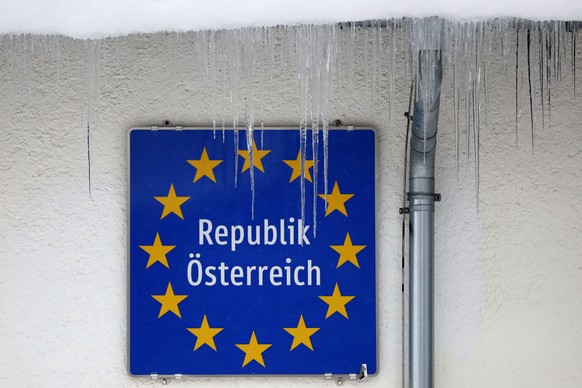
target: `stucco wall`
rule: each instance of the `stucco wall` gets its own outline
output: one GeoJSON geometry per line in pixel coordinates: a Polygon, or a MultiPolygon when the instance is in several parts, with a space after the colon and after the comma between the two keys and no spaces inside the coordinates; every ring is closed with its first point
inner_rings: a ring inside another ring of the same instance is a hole
{"type": "MultiPolygon", "coordinates": [[[[174,35],[163,33],[102,41],[98,101],[94,108],[91,133],[91,197],[88,192],[86,43],[82,41],[29,38],[15,42],[5,37],[0,48],[0,312],[0,387],[78,386],[89,387],[125,387],[160,384],[147,379],[130,377],[127,372],[127,257],[126,253],[127,211],[127,131],[130,127],[157,125],[168,119],[173,125],[210,126],[217,106],[203,78],[193,70],[197,63],[185,40],[177,44],[174,35]],[[37,50],[23,47],[35,39],[37,50]]],[[[522,110],[516,146],[514,73],[505,76],[498,46],[490,61],[488,124],[482,128],[479,205],[477,210],[473,156],[462,144],[459,170],[456,166],[452,89],[448,78],[444,87],[437,155],[437,189],[443,197],[436,214],[435,374],[437,387],[578,387],[582,385],[582,242],[578,221],[582,215],[582,96],[573,97],[572,76],[565,64],[561,83],[552,85],[551,127],[542,128],[539,104],[536,113],[535,153],[531,146],[527,86],[521,90],[522,110]]],[[[370,387],[402,387],[401,219],[397,211],[401,205],[405,123],[402,113],[408,108],[409,81],[401,51],[397,54],[392,124],[388,119],[388,84],[384,67],[376,106],[371,108],[363,54],[357,55],[351,95],[345,83],[330,106],[330,119],[341,119],[344,124],[373,126],[379,130],[378,247],[379,374],[361,383],[370,387]]],[[[262,92],[264,103],[254,105],[268,126],[297,125],[299,119],[295,64],[278,64],[279,74],[262,92]]],[[[294,378],[202,378],[170,383],[182,386],[334,386],[322,377],[294,378]]],[[[515,69],[512,56],[507,68],[515,69]]],[[[578,52],[578,75],[582,61],[578,52]]]]}

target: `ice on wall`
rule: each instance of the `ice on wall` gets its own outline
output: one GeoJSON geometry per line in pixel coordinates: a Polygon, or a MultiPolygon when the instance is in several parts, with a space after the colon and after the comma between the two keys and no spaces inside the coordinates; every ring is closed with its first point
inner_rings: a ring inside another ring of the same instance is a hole
{"type": "Polygon", "coordinates": [[[533,20],[582,20],[582,3],[578,0],[473,0],[469,1],[447,0],[434,1],[422,0],[394,1],[366,0],[321,0],[315,2],[311,0],[255,0],[251,1],[211,0],[186,1],[182,0],[81,0],[26,0],[5,3],[0,18],[0,33],[60,34],[82,39],[164,31],[184,31],[240,28],[244,27],[307,24],[330,24],[350,20],[362,20],[437,16],[459,20],[480,20],[504,17],[518,17],[533,20]]]}
{"type": "MultiPolygon", "coordinates": [[[[566,72],[571,72],[573,99],[578,94],[576,60],[580,53],[577,44],[579,23],[559,21],[531,21],[519,19],[499,19],[469,22],[455,22],[437,18],[421,19],[404,18],[333,24],[265,27],[168,33],[169,71],[177,74],[184,70],[178,65],[183,57],[194,58],[194,69],[190,76],[207,97],[208,125],[213,127],[218,141],[224,141],[224,128],[234,128],[237,147],[239,134],[244,133],[248,150],[262,147],[262,129],[269,123],[264,120],[268,102],[263,100],[264,90],[296,91],[297,116],[293,125],[297,126],[302,160],[301,208],[302,218],[313,217],[315,230],[316,194],[328,192],[327,140],[330,123],[329,110],[338,98],[352,98],[355,86],[354,77],[364,78],[367,114],[385,116],[391,131],[402,131],[405,126],[394,118],[403,113],[394,111],[394,84],[404,75],[395,73],[395,61],[405,60],[406,66],[405,83],[415,80],[418,51],[436,46],[440,48],[444,71],[443,91],[454,99],[454,129],[441,130],[438,136],[455,136],[457,169],[462,155],[466,155],[474,169],[478,207],[481,132],[490,125],[489,107],[491,94],[489,78],[502,77],[514,80],[515,98],[515,118],[515,142],[517,147],[535,148],[536,131],[552,128],[552,90],[566,72]],[[305,157],[318,161],[313,168],[313,192],[305,192],[305,157]],[[501,71],[492,72],[491,58],[502,57],[501,71]],[[305,215],[305,200],[314,200],[314,215],[305,215]],[[388,105],[383,106],[379,97],[380,93],[388,93],[388,105]],[[291,84],[283,76],[290,71],[297,75],[291,84]],[[354,65],[356,56],[365,67],[356,69],[354,65]]],[[[6,81],[22,94],[30,93],[35,60],[53,61],[58,77],[68,77],[61,71],[64,58],[75,56],[85,60],[84,77],[85,100],[79,101],[86,111],[88,194],[91,190],[91,135],[98,110],[100,95],[99,81],[106,66],[115,66],[120,57],[130,55],[132,64],[142,61],[136,35],[112,38],[79,40],[58,35],[25,35],[1,35],[3,62],[10,66],[13,77],[6,81]],[[116,51],[115,57],[104,55],[116,51]]]]}

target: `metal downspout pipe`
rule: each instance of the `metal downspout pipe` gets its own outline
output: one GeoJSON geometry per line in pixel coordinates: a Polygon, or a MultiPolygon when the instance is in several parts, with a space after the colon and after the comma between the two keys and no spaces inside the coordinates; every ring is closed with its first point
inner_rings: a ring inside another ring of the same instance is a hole
{"type": "Polygon", "coordinates": [[[434,174],[435,168],[435,154],[442,74],[442,66],[439,49],[425,49],[419,51],[416,97],[414,108],[410,153],[409,191],[408,195],[409,205],[409,371],[410,388],[433,388],[434,384],[433,358],[434,302],[434,204],[436,199],[434,174]]]}

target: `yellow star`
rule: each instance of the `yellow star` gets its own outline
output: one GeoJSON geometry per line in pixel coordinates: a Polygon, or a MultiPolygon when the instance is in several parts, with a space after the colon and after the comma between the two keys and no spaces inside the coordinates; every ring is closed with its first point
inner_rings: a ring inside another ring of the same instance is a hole
{"type": "Polygon", "coordinates": [[[349,319],[346,309],[345,305],[356,297],[354,296],[345,296],[341,294],[338,284],[336,283],[332,296],[320,296],[318,297],[328,304],[328,308],[326,316],[326,319],[332,315],[337,312],[349,319]]]}
{"type": "Polygon", "coordinates": [[[340,255],[336,268],[338,268],[347,262],[350,262],[358,268],[360,268],[356,255],[358,253],[366,247],[366,245],[353,245],[350,236],[347,232],[345,240],[343,245],[331,245],[330,247],[337,252],[341,254],[340,255]]]}
{"type": "MultiPolygon", "coordinates": [[[[293,169],[291,177],[289,183],[300,177],[301,173],[301,153],[302,152],[298,151],[297,158],[294,160],[284,160],[282,161],[293,169]]],[[[310,182],[312,182],[312,178],[309,169],[314,166],[314,160],[305,160],[305,170],[304,174],[306,179],[310,182]]]]}
{"type": "Polygon", "coordinates": [[[253,330],[249,344],[236,344],[234,345],[244,352],[245,352],[245,356],[242,367],[246,366],[249,363],[254,360],[264,367],[265,365],[262,355],[263,352],[272,346],[272,344],[259,344],[256,338],[255,332],[253,330]]]}
{"type": "Polygon", "coordinates": [[[222,163],[222,160],[210,160],[207,152],[204,146],[201,156],[199,160],[187,160],[187,162],[197,169],[196,174],[194,178],[193,183],[205,176],[212,180],[212,181],[216,183],[216,179],[214,174],[213,169],[221,163],[222,163]]]}
{"type": "MultiPolygon", "coordinates": [[[[261,171],[261,172],[265,173],[261,159],[272,151],[268,150],[259,150],[257,147],[255,142],[253,140],[253,166],[261,171]]],[[[245,159],[241,172],[247,171],[250,167],[250,156],[248,150],[238,150],[238,154],[245,159]]]]}
{"type": "Polygon", "coordinates": [[[211,348],[216,351],[216,346],[214,341],[214,337],[224,329],[222,328],[211,328],[208,323],[206,315],[204,315],[201,326],[198,328],[187,328],[188,331],[195,335],[197,339],[193,350],[195,351],[203,345],[206,344],[211,348]]]}
{"type": "MultiPolygon", "coordinates": [[[[341,213],[347,217],[348,215],[345,206],[345,202],[346,202],[355,195],[353,194],[342,194],[340,191],[337,181],[336,181],[333,188],[332,193],[327,195],[327,207],[326,211],[325,216],[327,216],[335,210],[337,210],[341,213]]],[[[325,200],[326,197],[325,194],[319,194],[319,196],[325,200]]]]}
{"type": "Polygon", "coordinates": [[[155,300],[161,303],[161,306],[158,318],[160,318],[169,311],[173,312],[177,317],[181,318],[180,310],[179,309],[178,304],[188,297],[188,295],[175,295],[172,287],[169,281],[165,295],[151,295],[155,300]]]}
{"type": "Polygon", "coordinates": [[[155,197],[153,198],[164,205],[164,208],[160,219],[164,218],[171,213],[175,214],[182,219],[184,219],[180,206],[191,197],[177,197],[173,184],[171,184],[167,197],[155,197]]]}
{"type": "Polygon", "coordinates": [[[314,350],[311,342],[310,337],[316,332],[320,330],[320,328],[307,328],[305,324],[304,319],[301,314],[297,328],[284,328],[285,332],[286,331],[294,337],[290,350],[292,350],[298,346],[298,345],[303,344],[311,350],[314,350]]]}
{"type": "Polygon", "coordinates": [[[159,262],[166,267],[169,268],[169,264],[165,255],[175,248],[175,246],[164,246],[161,241],[159,234],[157,232],[153,245],[149,246],[139,246],[150,255],[146,266],[146,269],[155,263],[159,262]]]}

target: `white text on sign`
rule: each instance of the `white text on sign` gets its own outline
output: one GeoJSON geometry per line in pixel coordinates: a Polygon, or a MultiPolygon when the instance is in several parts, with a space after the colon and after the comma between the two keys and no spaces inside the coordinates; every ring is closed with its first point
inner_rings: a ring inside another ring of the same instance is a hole
{"type": "Polygon", "coordinates": [[[285,219],[280,219],[278,224],[271,224],[268,219],[263,219],[263,224],[253,225],[232,225],[228,226],[224,225],[213,225],[212,221],[207,219],[199,219],[198,242],[199,245],[229,245],[232,252],[236,251],[237,245],[245,243],[249,245],[273,245],[277,244],[284,245],[310,245],[310,242],[306,235],[310,225],[304,226],[301,219],[296,220],[292,217],[288,219],[288,223],[285,219]]]}

